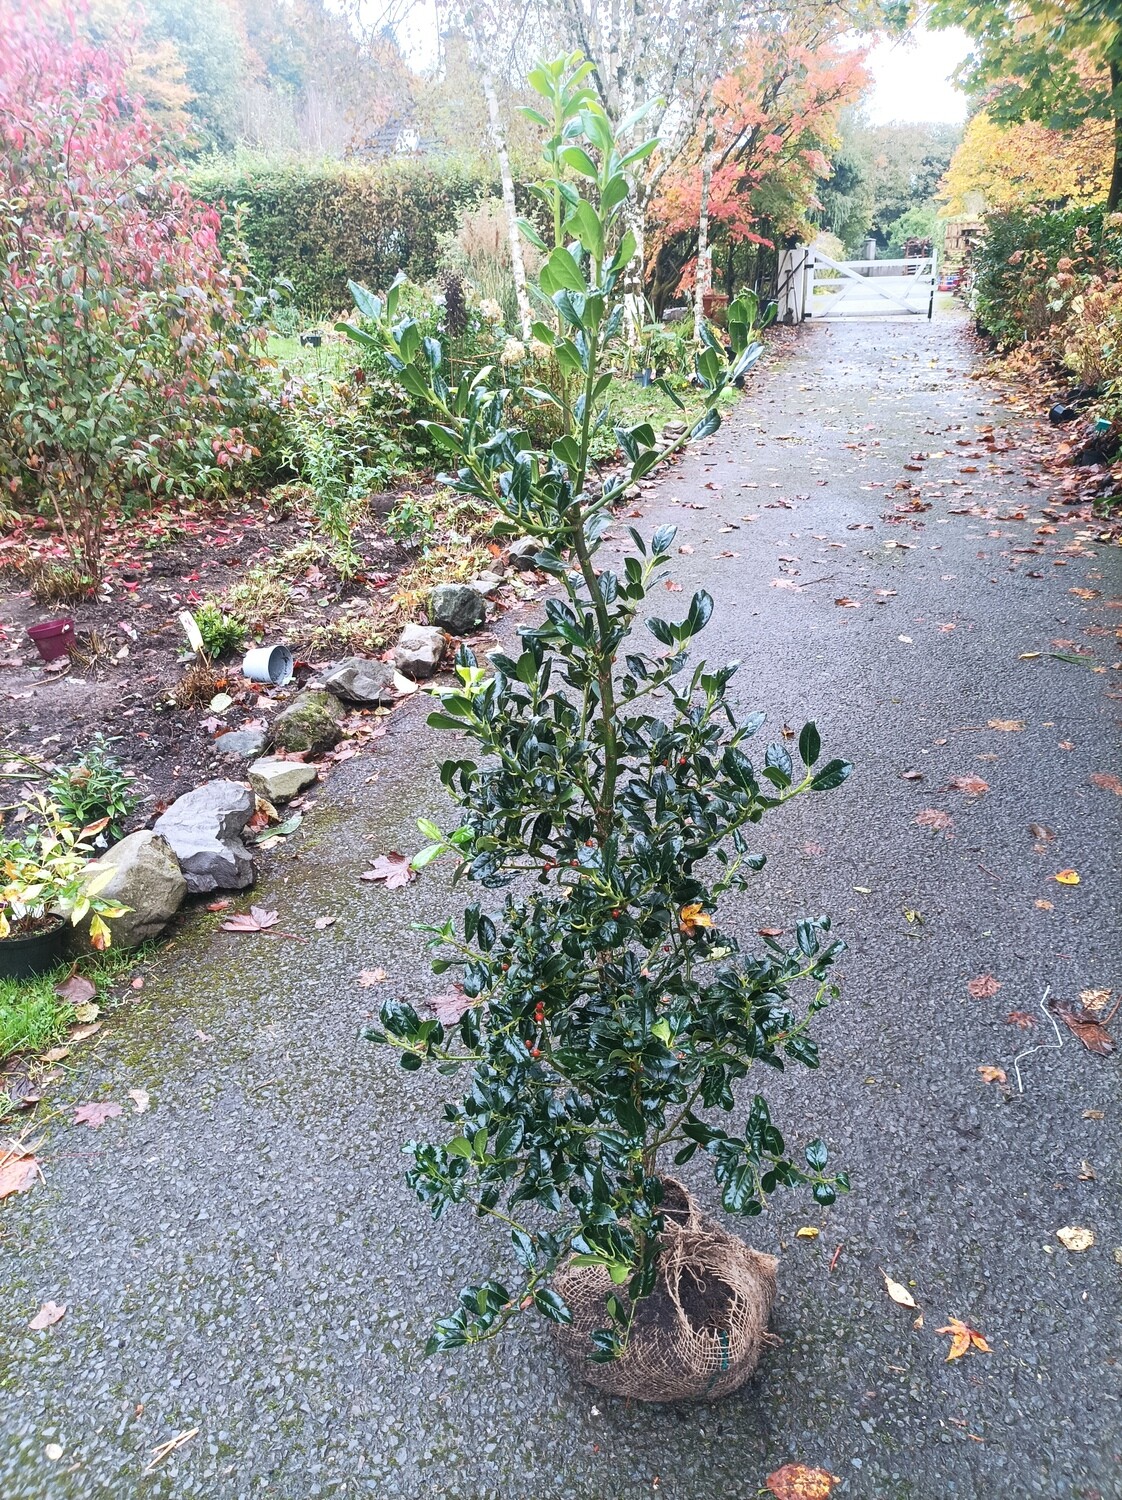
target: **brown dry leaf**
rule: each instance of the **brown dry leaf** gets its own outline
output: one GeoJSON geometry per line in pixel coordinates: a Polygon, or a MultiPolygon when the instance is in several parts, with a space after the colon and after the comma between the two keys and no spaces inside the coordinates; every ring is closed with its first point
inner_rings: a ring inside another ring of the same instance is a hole
{"type": "Polygon", "coordinates": [[[1002,982],[998,981],[991,975],[983,974],[969,981],[967,987],[971,996],[978,999],[991,998],[1002,986],[1002,982]]]}
{"type": "Polygon", "coordinates": [[[1048,1009],[1064,1022],[1085,1047],[1095,1055],[1107,1056],[1114,1052],[1114,1042],[1099,1019],[1086,1011],[1077,1003],[1054,998],[1048,1001],[1048,1009]]]}
{"type": "Polygon", "coordinates": [[[73,1124],[87,1124],[93,1129],[99,1129],[104,1122],[108,1119],[117,1117],[123,1114],[122,1106],[110,1101],[88,1103],[78,1107],[75,1113],[73,1124]]]}
{"type": "Polygon", "coordinates": [[[900,772],[902,779],[919,781],[924,779],[924,773],[916,769],[911,769],[900,772]]]}
{"type": "Polygon", "coordinates": [[[783,935],[784,929],[781,927],[762,927],[757,930],[759,936],[777,938],[783,935]]]}
{"type": "Polygon", "coordinates": [[[683,591],[683,585],[672,580],[666,580],[664,586],[668,592],[679,592],[683,591]]]}
{"type": "Polygon", "coordinates": [[[835,605],[842,608],[848,608],[855,609],[861,607],[860,602],[848,597],[841,597],[834,600],[835,605]]]}
{"type": "Polygon", "coordinates": [[[982,1352],[992,1352],[984,1337],[977,1331],[957,1318],[951,1317],[947,1326],[937,1329],[939,1334],[950,1334],[952,1339],[951,1346],[945,1362],[949,1362],[959,1359],[972,1348],[982,1352]]]}
{"type": "Polygon", "coordinates": [[[74,1019],[80,1023],[88,1023],[96,1020],[100,1012],[100,1008],[96,1003],[86,1002],[75,1006],[74,1011],[74,1019]]]}
{"type": "Polygon", "coordinates": [[[221,924],[222,930],[244,933],[259,933],[275,925],[279,920],[279,915],[276,911],[270,912],[259,906],[251,906],[249,913],[234,915],[221,924]]]}
{"type": "Polygon", "coordinates": [[[679,914],[679,925],[682,932],[688,935],[692,936],[700,929],[713,927],[713,922],[711,917],[703,911],[701,902],[694,902],[682,907],[679,914]]]}
{"type": "Polygon", "coordinates": [[[316,930],[325,930],[335,924],[337,918],[333,915],[329,916],[321,916],[315,919],[314,926],[316,930]]]}
{"type": "Polygon", "coordinates": [[[804,1465],[800,1463],[788,1463],[767,1476],[764,1482],[766,1489],[778,1500],[828,1500],[832,1489],[840,1482],[840,1478],[821,1468],[804,1465]]]}
{"type": "Polygon", "coordinates": [[[946,832],[953,827],[953,820],[950,814],[938,809],[924,809],[915,815],[913,822],[918,825],[946,832]]]}
{"type": "Polygon", "coordinates": [[[360,987],[366,988],[384,982],[388,977],[386,971],[380,968],[360,971],[357,982],[360,987]]]}
{"type": "Polygon", "coordinates": [[[1073,886],[1080,884],[1080,876],[1076,870],[1069,868],[1065,868],[1054,875],[1053,879],[1059,884],[1073,886]]]}
{"type": "Polygon", "coordinates": [[[1070,1252],[1077,1253],[1085,1252],[1095,1244],[1095,1237],[1093,1231],[1083,1226],[1072,1225],[1060,1228],[1056,1232],[1056,1237],[1070,1252]]]}
{"type": "Polygon", "coordinates": [[[1035,908],[1042,910],[1049,911],[1054,910],[1054,904],[1046,899],[1042,898],[1037,898],[1034,902],[1035,908]]]}
{"type": "Polygon", "coordinates": [[[1122,796],[1122,780],[1115,773],[1092,773],[1089,779],[1096,786],[1102,789],[1111,791],[1117,795],[1122,796]]]}
{"type": "Polygon", "coordinates": [[[890,1278],[883,1269],[879,1268],[884,1280],[888,1296],[897,1304],[912,1309],[917,1309],[918,1305],[912,1295],[904,1285],[890,1278]]]}
{"type": "Polygon", "coordinates": [[[989,785],[981,778],[975,775],[963,775],[951,779],[946,785],[949,790],[958,791],[973,797],[981,795],[989,791],[989,785]]]}
{"type": "Polygon", "coordinates": [[[102,1029],[103,1023],[99,1020],[90,1023],[77,1026],[69,1032],[69,1040],[74,1043],[80,1042],[88,1039],[102,1029]]]}
{"type": "Polygon", "coordinates": [[[989,728],[999,731],[1009,732],[1022,731],[1025,727],[1025,720],[1009,720],[993,719],[987,722],[989,728]]]}
{"type": "Polygon", "coordinates": [[[425,1003],[431,1008],[441,1025],[450,1026],[456,1025],[469,1008],[475,1003],[465,995],[461,986],[455,985],[452,991],[447,993],[428,997],[425,1003]]]}
{"type": "Polygon", "coordinates": [[[76,973],[72,973],[67,979],[55,987],[55,993],[74,1006],[79,1006],[94,999],[97,993],[95,985],[88,979],[76,973]]]}
{"type": "Polygon", "coordinates": [[[1028,825],[1028,830],[1035,840],[1040,844],[1046,844],[1056,837],[1055,831],[1042,824],[1035,822],[1028,825]]]}
{"type": "Polygon", "coordinates": [[[227,910],[233,904],[231,898],[222,898],[205,904],[205,908],[208,912],[217,913],[227,910]]]}
{"type": "Polygon", "coordinates": [[[693,545],[686,543],[679,545],[678,550],[679,554],[684,555],[692,555],[694,551],[693,545]]]}
{"type": "Polygon", "coordinates": [[[384,882],[386,890],[404,887],[412,880],[416,878],[416,871],[412,869],[409,858],[396,851],[377,857],[370,869],[362,873],[359,879],[369,882],[384,882]]]}
{"type": "Polygon", "coordinates": [[[29,1330],[41,1331],[59,1322],[65,1314],[67,1310],[66,1306],[58,1304],[52,1301],[48,1301],[43,1303],[40,1309],[28,1323],[29,1330]]]}
{"type": "Polygon", "coordinates": [[[1005,1019],[1007,1023],[1015,1025],[1022,1029],[1028,1029],[1034,1027],[1036,1023],[1035,1018],[1032,1014],[1017,1010],[1008,1013],[1005,1019]]]}
{"type": "Polygon", "coordinates": [[[1082,587],[1074,587],[1068,590],[1069,593],[1084,600],[1091,600],[1100,597],[1100,591],[1095,589],[1090,589],[1082,587]]]}
{"type": "Polygon", "coordinates": [[[50,1064],[64,1060],[70,1053],[71,1049],[67,1046],[59,1046],[50,1049],[41,1055],[40,1061],[50,1064]]]}
{"type": "Polygon", "coordinates": [[[978,1071],[983,1080],[988,1083],[1006,1084],[1006,1074],[1003,1069],[989,1065],[983,1065],[978,1067],[978,1071]]]}
{"type": "Polygon", "coordinates": [[[22,1154],[18,1148],[0,1146],[0,1201],[10,1195],[28,1192],[41,1173],[37,1159],[32,1154],[22,1154]]]}
{"type": "Polygon", "coordinates": [[[1100,1015],[1106,1008],[1111,998],[1112,991],[1105,988],[1092,988],[1080,992],[1080,1000],[1085,1010],[1096,1016],[1100,1015]]]}
{"type": "Polygon", "coordinates": [[[139,1114],[146,1112],[150,1106],[150,1096],[146,1090],[139,1088],[128,1089],[128,1095],[134,1106],[134,1113],[139,1114]]]}

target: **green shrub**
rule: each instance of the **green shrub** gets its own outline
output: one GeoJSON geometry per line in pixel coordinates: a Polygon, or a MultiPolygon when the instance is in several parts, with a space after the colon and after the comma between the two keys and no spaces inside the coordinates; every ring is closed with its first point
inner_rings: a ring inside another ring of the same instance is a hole
{"type": "Polygon", "coordinates": [[[415,280],[430,280],[438,271],[443,236],[456,231],[463,211],[494,191],[496,185],[479,174],[478,169],[457,161],[387,161],[369,166],[291,162],[245,156],[232,161],[216,160],[200,164],[191,175],[192,188],[201,198],[245,211],[243,228],[250,266],[267,286],[285,280],[301,309],[349,307],[348,277],[375,287],[387,286],[400,268],[415,280]]]}
{"type": "Polygon", "coordinates": [[[104,830],[105,841],[113,842],[122,838],[124,821],[137,805],[138,800],[133,790],[134,780],[110,751],[111,741],[99,733],[93,736],[89,748],[73,763],[59,772],[50,784],[49,795],[65,823],[79,830],[104,819],[109,820],[104,830]]]}
{"type": "Polygon", "coordinates": [[[193,613],[203,640],[205,654],[213,660],[219,659],[225,655],[240,648],[247,634],[245,623],[235,615],[224,612],[220,604],[209,599],[193,613]]]}

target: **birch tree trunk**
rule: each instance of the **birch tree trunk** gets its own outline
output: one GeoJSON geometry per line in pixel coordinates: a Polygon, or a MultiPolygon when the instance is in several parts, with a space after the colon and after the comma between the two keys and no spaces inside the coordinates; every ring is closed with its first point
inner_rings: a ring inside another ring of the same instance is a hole
{"type": "Polygon", "coordinates": [[[503,202],[505,210],[514,284],[522,338],[528,340],[530,335],[532,316],[527,287],[527,280],[517,217],[514,183],[498,99],[490,69],[483,67],[481,71],[481,81],[488,108],[492,140],[499,160],[503,202]]]}
{"type": "Polygon", "coordinates": [[[709,239],[709,203],[714,161],[715,134],[712,97],[707,109],[702,168],[695,289],[694,330],[695,339],[700,343],[704,314],[704,297],[711,284],[711,271],[709,239]]]}

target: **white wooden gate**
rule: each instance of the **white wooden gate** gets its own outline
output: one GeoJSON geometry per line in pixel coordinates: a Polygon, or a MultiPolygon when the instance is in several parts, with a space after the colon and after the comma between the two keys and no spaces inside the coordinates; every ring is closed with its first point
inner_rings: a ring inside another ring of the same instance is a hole
{"type": "Polygon", "coordinates": [[[822,318],[904,316],[932,316],[937,279],[936,254],[897,260],[837,262],[813,248],[810,253],[813,268],[804,316],[822,318]]]}

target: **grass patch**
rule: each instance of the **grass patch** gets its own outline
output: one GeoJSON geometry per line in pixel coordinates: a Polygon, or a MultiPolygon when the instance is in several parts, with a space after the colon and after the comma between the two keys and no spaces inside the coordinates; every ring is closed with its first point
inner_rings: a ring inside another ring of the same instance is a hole
{"type": "MultiPolygon", "coordinates": [[[[630,427],[645,421],[653,426],[657,435],[667,421],[684,421],[692,425],[705,411],[705,393],[690,387],[678,393],[684,407],[680,407],[658,386],[643,387],[631,381],[620,381],[613,390],[608,403],[611,418],[597,433],[593,442],[593,457],[600,463],[615,461],[619,456],[618,447],[614,432],[615,427],[630,427]]],[[[736,404],[740,393],[730,388],[724,392],[717,403],[723,414],[736,404]]]]}
{"type": "MultiPolygon", "coordinates": [[[[17,1053],[42,1051],[61,1040],[74,1019],[73,1006],[55,992],[55,987],[69,976],[73,965],[65,963],[43,975],[23,980],[0,977],[0,1061],[17,1053]]],[[[110,948],[106,954],[90,956],[80,961],[78,968],[97,988],[99,1001],[105,990],[146,957],[150,949],[122,951],[110,948]]]]}

